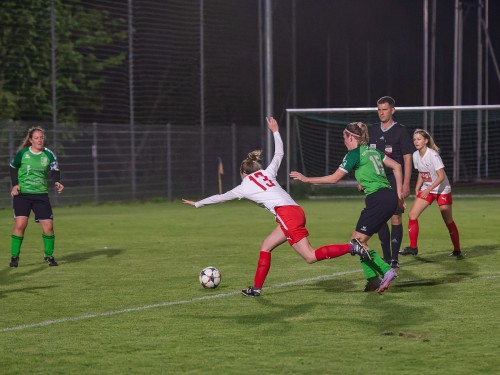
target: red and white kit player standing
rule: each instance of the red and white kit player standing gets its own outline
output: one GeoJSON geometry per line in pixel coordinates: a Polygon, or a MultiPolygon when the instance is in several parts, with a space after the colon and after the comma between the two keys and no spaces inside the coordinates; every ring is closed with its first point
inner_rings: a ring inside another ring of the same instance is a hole
{"type": "Polygon", "coordinates": [[[419,173],[415,189],[416,197],[411,207],[409,214],[409,222],[408,227],[410,242],[410,246],[404,249],[401,253],[403,255],[418,255],[418,250],[417,243],[419,231],[418,216],[436,199],[443,219],[448,229],[454,249],[449,255],[461,260],[463,256],[460,248],[459,233],[452,215],[452,201],[451,186],[444,170],[444,165],[439,154],[439,149],[430,135],[426,130],[418,129],[414,131],[413,140],[416,150],[413,155],[413,164],[419,173]]]}
{"type": "Polygon", "coordinates": [[[276,179],[279,167],[284,156],[283,143],[279,131],[279,125],[273,117],[268,117],[267,121],[268,127],[273,134],[275,145],[275,150],[273,158],[269,166],[264,170],[261,165],[262,151],[258,150],[249,153],[246,159],[242,161],[240,168],[241,184],[224,194],[214,195],[197,202],[183,199],[183,203],[189,204],[198,208],[206,205],[220,203],[232,200],[245,198],[257,203],[271,212],[275,217],[278,225],[266,238],[261,245],[259,258],[253,286],[241,291],[243,295],[256,297],[260,296],[263,285],[271,266],[271,254],[272,250],[287,241],[307,263],[313,263],[326,259],[334,258],[345,254],[358,255],[363,259],[370,259],[367,251],[355,240],[345,244],[335,244],[323,246],[315,250],[311,245],[308,239],[309,233],[305,226],[306,222],[304,211],[279,184],[276,179]]]}

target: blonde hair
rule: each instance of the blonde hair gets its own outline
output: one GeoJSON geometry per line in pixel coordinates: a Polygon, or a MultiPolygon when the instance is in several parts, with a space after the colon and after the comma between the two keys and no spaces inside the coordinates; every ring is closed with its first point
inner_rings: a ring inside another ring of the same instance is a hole
{"type": "Polygon", "coordinates": [[[368,129],[366,125],[364,123],[360,122],[352,122],[347,125],[344,131],[345,132],[354,137],[358,140],[358,145],[368,145],[369,139],[368,129]]]}
{"type": "Polygon", "coordinates": [[[254,150],[247,155],[247,158],[242,161],[240,168],[240,173],[242,174],[244,173],[248,175],[253,173],[263,168],[260,162],[262,159],[262,150],[254,150]]]}
{"type": "Polygon", "coordinates": [[[45,131],[42,127],[38,126],[34,126],[34,127],[29,128],[26,136],[21,143],[18,149],[19,150],[23,149],[23,148],[31,146],[32,144],[31,140],[35,131],[40,131],[45,137],[45,131]]]}
{"type": "Polygon", "coordinates": [[[414,131],[414,135],[416,134],[420,134],[423,138],[428,140],[427,147],[428,147],[439,153],[440,151],[439,147],[436,145],[432,137],[426,130],[421,129],[417,129],[414,131]]]}

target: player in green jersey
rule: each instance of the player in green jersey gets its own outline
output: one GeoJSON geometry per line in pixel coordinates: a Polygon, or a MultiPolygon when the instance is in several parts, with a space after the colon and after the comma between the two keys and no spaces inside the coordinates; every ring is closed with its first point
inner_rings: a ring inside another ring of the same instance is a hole
{"type": "Polygon", "coordinates": [[[45,134],[43,129],[39,127],[32,127],[23,141],[10,165],[10,173],[12,185],[11,194],[13,198],[14,220],[13,233],[11,237],[11,256],[10,267],[18,267],[20,251],[31,210],[35,215],[35,219],[42,226],[42,236],[44,247],[44,259],[50,267],[59,265],[53,256],[55,239],[53,227],[53,215],[48,193],[48,177],[49,171],[55,184],[57,192],[61,193],[64,188],[60,181],[60,173],[56,157],[53,152],[44,147],[45,139],[45,134]]]}
{"type": "MultiPolygon", "coordinates": [[[[366,124],[353,122],[347,125],[343,133],[344,143],[348,151],[338,169],[331,175],[320,177],[307,177],[296,171],[290,172],[290,178],[313,184],[334,184],[346,176],[349,172],[354,171],[355,177],[366,195],[365,202],[366,206],[362,211],[355,230],[352,235],[352,239],[358,240],[364,248],[368,248],[367,242],[394,213],[398,204],[404,206],[404,196],[402,190],[402,170],[401,165],[378,150],[368,146],[368,130],[366,124]],[[397,192],[392,190],[385,173],[384,166],[393,169],[397,185],[397,192]]],[[[396,269],[391,268],[372,248],[368,250],[372,260],[362,260],[361,262],[365,275],[368,281],[364,291],[372,291],[376,290],[381,293],[388,288],[392,280],[397,276],[396,269]]]]}

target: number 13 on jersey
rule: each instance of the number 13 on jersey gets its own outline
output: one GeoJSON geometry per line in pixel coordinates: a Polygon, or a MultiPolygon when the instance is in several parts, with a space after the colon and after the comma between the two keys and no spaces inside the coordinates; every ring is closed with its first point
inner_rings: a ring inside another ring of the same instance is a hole
{"type": "Polygon", "coordinates": [[[253,182],[263,190],[267,190],[267,188],[275,186],[275,184],[266,176],[260,171],[250,175],[249,174],[249,179],[253,182]]]}

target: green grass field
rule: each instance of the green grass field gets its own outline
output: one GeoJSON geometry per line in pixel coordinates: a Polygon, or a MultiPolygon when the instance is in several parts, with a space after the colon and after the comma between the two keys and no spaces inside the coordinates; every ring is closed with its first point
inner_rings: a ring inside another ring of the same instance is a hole
{"type": "MultiPolygon", "coordinates": [[[[461,261],[450,259],[451,240],[434,204],[420,218],[419,257],[402,257],[399,276],[384,295],[362,292],[365,282],[357,259],[348,255],[308,266],[287,244],[274,251],[271,270],[261,298],[246,298],[238,291],[252,283],[261,240],[274,228],[273,215],[248,202],[234,202],[198,209],[178,203],[153,203],[59,208],[55,210],[56,256],[61,266],[49,268],[43,261],[41,229],[31,220],[27,231],[18,269],[8,268],[12,214],[10,210],[1,210],[0,233],[4,239],[0,270],[0,373],[5,374],[437,374],[498,374],[500,365],[500,328],[498,321],[500,306],[500,268],[499,199],[456,199],[454,203],[454,212],[466,258],[461,261]],[[223,278],[219,288],[205,291],[198,283],[198,271],[209,265],[219,267],[223,278]]],[[[301,201],[306,213],[313,246],[347,242],[363,204],[362,199],[301,201]]],[[[378,237],[369,242],[380,253],[378,237]]]]}

